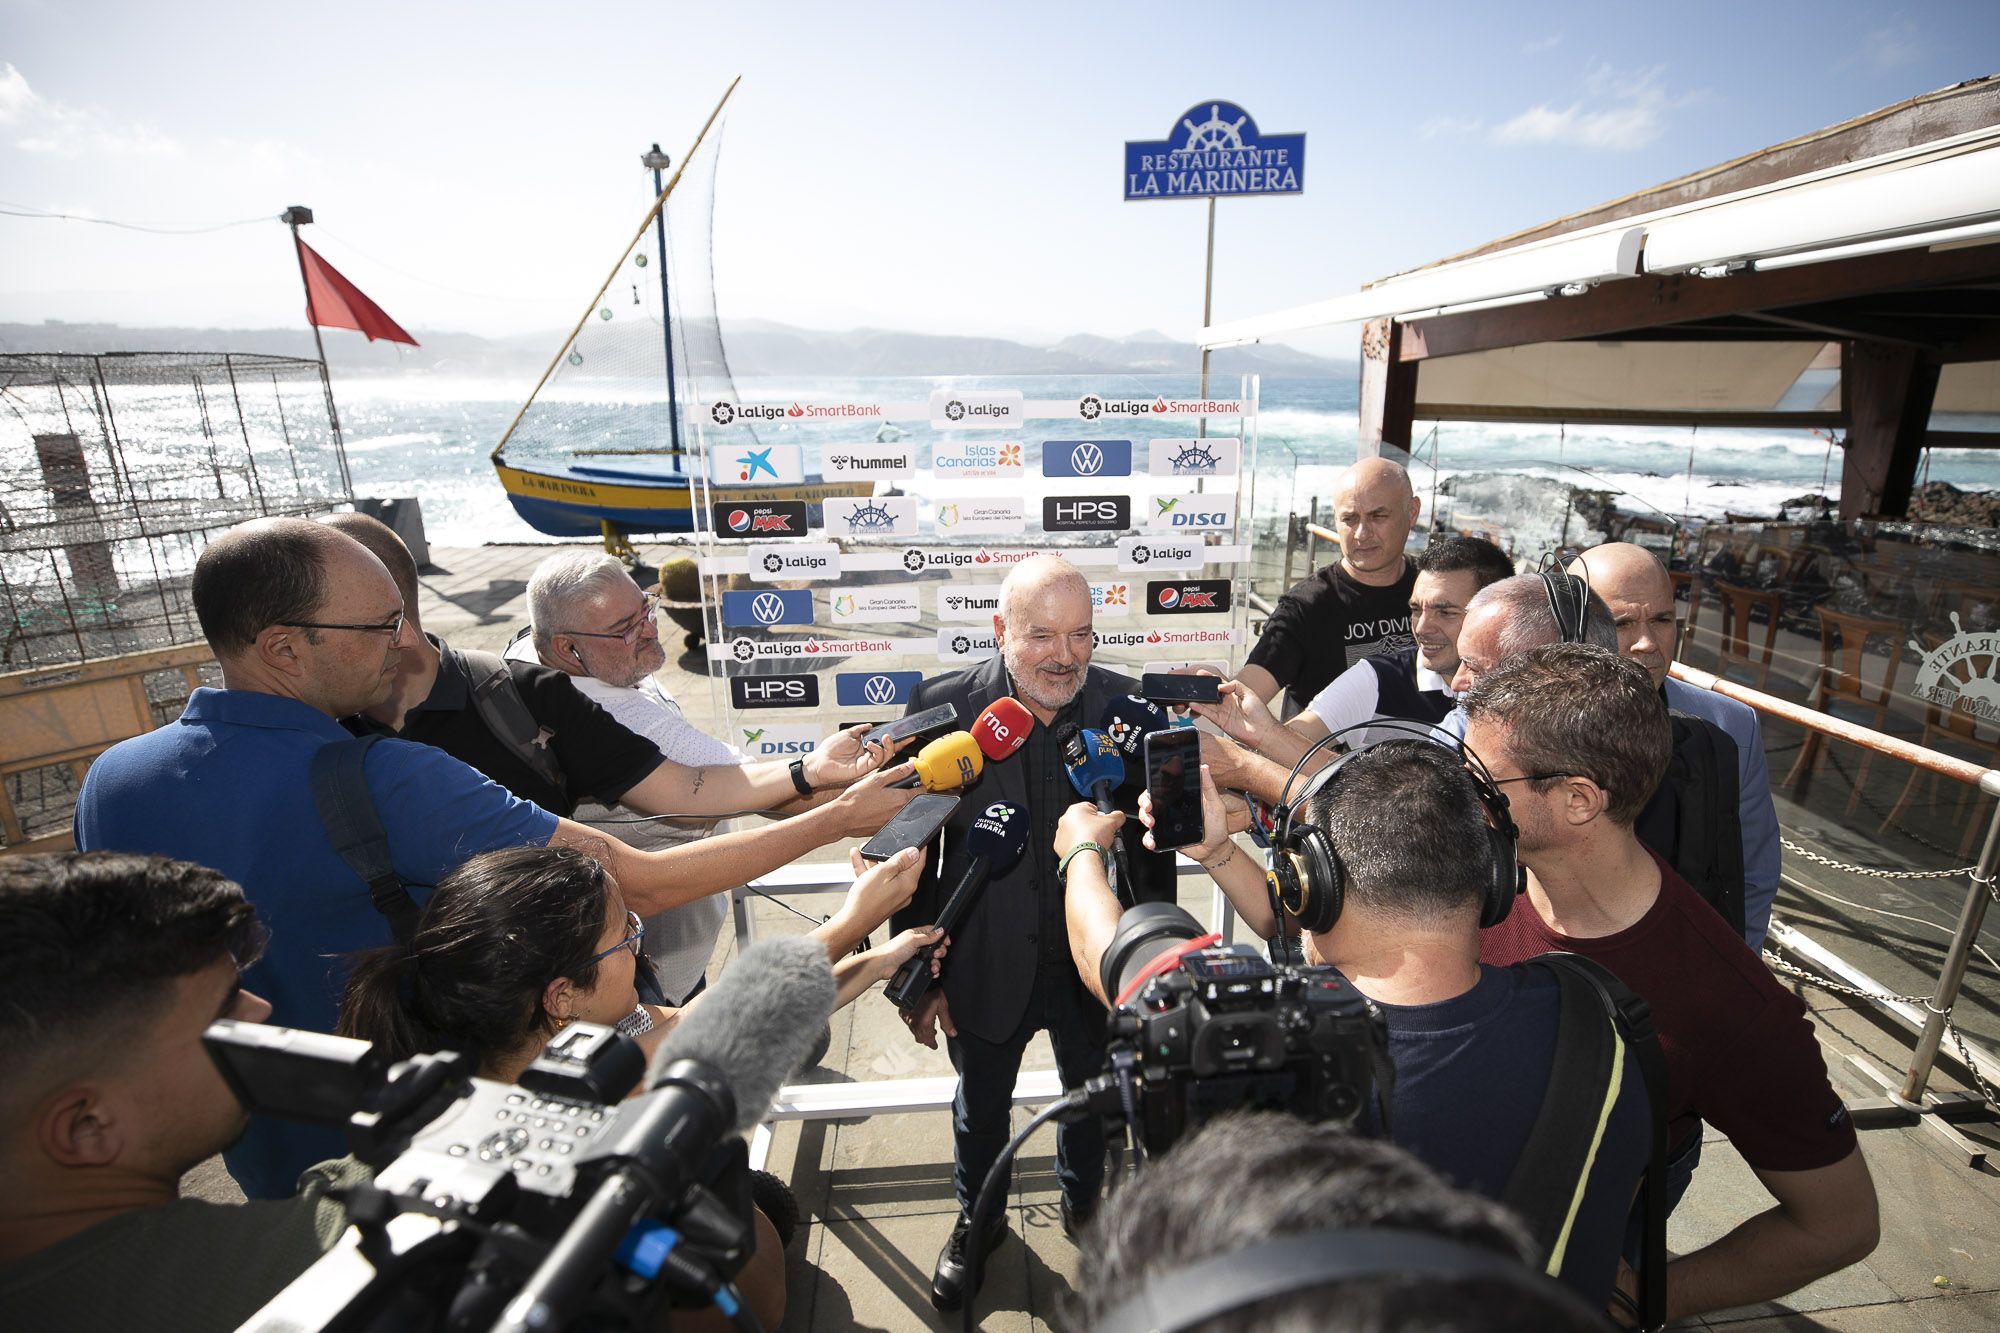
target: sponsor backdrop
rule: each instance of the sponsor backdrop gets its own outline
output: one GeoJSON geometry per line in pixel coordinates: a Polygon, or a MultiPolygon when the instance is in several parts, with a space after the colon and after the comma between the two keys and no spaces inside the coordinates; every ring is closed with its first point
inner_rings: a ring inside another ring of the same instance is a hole
{"type": "Polygon", "coordinates": [[[710,674],[726,684],[731,741],[753,758],[789,757],[808,751],[841,726],[894,719],[921,680],[978,663],[996,653],[993,621],[1001,581],[1015,564],[1040,551],[1059,551],[1090,579],[1098,662],[1132,673],[1198,662],[1231,672],[1243,656],[1247,611],[1242,596],[1255,467],[1257,382],[1253,378],[1221,385],[1212,398],[1188,399],[1183,382],[1122,379],[1114,386],[1079,385],[1073,397],[1031,398],[1000,380],[923,382],[923,398],[703,403],[695,416],[701,452],[699,562],[707,604],[710,674]],[[808,502],[803,487],[833,481],[873,481],[871,496],[808,502]]]}

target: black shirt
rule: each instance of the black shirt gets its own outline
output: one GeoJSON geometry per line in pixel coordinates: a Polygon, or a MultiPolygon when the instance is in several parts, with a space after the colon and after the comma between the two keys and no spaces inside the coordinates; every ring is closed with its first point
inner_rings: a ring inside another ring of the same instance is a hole
{"type": "Polygon", "coordinates": [[[1394,584],[1380,587],[1357,582],[1335,561],[1282,595],[1245,664],[1263,667],[1290,695],[1296,708],[1304,709],[1314,696],[1350,665],[1376,653],[1396,650],[1411,645],[1409,604],[1415,577],[1414,564],[1405,558],[1403,573],[1394,584]]]}
{"type": "Polygon", "coordinates": [[[1413,644],[1404,648],[1371,656],[1365,659],[1377,678],[1377,715],[1432,724],[1440,723],[1454,706],[1454,699],[1441,690],[1420,688],[1417,678],[1418,648],[1413,644]]]}
{"type": "Polygon", "coordinates": [[[427,636],[441,653],[437,677],[427,699],[406,714],[399,732],[363,715],[343,720],[354,735],[378,733],[433,746],[458,759],[516,795],[566,818],[585,797],[609,807],[662,764],[663,757],[652,742],[626,728],[579,691],[565,674],[536,664],[510,660],[506,664],[519,696],[542,729],[536,742],[552,751],[565,781],[561,788],[548,781],[488,728],[472,698],[472,671],[459,654],[435,636],[427,636]]]}

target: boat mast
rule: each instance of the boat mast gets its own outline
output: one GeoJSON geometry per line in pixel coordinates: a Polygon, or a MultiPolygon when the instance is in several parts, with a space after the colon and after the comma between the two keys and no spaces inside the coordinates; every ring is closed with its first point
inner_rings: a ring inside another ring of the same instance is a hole
{"type": "MultiPolygon", "coordinates": [[[[665,364],[670,416],[670,453],[674,457],[676,472],[681,470],[680,459],[683,453],[680,437],[672,329],[664,210],[660,210],[655,218],[662,304],[662,320],[665,349],[665,364]]],[[[642,155],[642,164],[651,170],[656,198],[663,188],[663,172],[672,164],[670,159],[655,141],[648,152],[642,155]]]]}

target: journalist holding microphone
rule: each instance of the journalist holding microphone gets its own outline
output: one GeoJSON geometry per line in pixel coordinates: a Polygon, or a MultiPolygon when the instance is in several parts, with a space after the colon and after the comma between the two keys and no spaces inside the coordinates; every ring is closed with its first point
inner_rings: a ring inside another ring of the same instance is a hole
{"type": "MultiPolygon", "coordinates": [[[[912,694],[911,713],[948,702],[966,719],[990,763],[943,827],[943,857],[933,858],[910,906],[893,919],[898,929],[940,921],[946,902],[986,864],[986,883],[962,903],[939,986],[927,990],[903,1014],[917,1041],[934,1048],[940,1027],[960,1082],[954,1105],[954,1185],[961,1212],[934,1270],[932,1300],[941,1309],[956,1309],[965,1299],[971,1204],[1008,1135],[1011,1100],[1023,1050],[1036,1031],[1048,1030],[1064,1087],[1076,1087],[1103,1068],[1104,1010],[1088,995],[1071,964],[1055,845],[1055,824],[1077,795],[1062,756],[1064,728],[1094,726],[1111,701],[1138,689],[1135,681],[1090,665],[1094,639],[1090,587],[1078,569],[1056,555],[1038,555],[1019,564],[1003,582],[994,623],[1000,654],[981,665],[925,682],[912,694]],[[1024,851],[1009,868],[1003,860],[1015,845],[1024,851]],[[994,804],[1012,805],[1014,812],[987,813],[994,804]]],[[[1057,1157],[1065,1223],[1072,1228],[1091,1215],[1104,1175],[1104,1139],[1097,1124],[1077,1124],[1060,1130],[1057,1157]]],[[[1141,900],[1172,897],[1172,857],[1145,851],[1135,822],[1125,836],[1133,882],[1126,891],[1141,900]]],[[[979,1240],[990,1250],[1006,1233],[997,1226],[979,1240]]]]}

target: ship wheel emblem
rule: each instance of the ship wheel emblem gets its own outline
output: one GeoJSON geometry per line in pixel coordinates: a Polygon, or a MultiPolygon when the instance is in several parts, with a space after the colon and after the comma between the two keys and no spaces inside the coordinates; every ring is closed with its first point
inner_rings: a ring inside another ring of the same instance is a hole
{"type": "MultiPolygon", "coordinates": [[[[1956,610],[1949,615],[1955,634],[1926,655],[1912,686],[1912,694],[1950,712],[1964,713],[1985,723],[2000,722],[2000,633],[1964,631],[1956,610]]],[[[1912,640],[1909,646],[1922,652],[1921,646],[1912,640]]]]}
{"type": "Polygon", "coordinates": [[[1233,122],[1225,122],[1219,118],[1219,106],[1212,103],[1209,118],[1198,125],[1189,119],[1183,118],[1183,124],[1190,134],[1181,151],[1187,152],[1240,149],[1244,146],[1240,131],[1248,119],[1247,115],[1240,116],[1233,122]]]}
{"type": "Polygon", "coordinates": [[[847,520],[850,533],[888,532],[895,527],[895,518],[885,506],[870,503],[856,506],[849,514],[847,520]]]}
{"type": "Polygon", "coordinates": [[[1175,473],[1214,473],[1219,466],[1219,460],[1213,450],[1205,444],[1190,444],[1173,455],[1171,465],[1175,473]]]}

